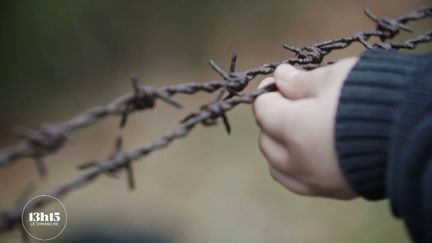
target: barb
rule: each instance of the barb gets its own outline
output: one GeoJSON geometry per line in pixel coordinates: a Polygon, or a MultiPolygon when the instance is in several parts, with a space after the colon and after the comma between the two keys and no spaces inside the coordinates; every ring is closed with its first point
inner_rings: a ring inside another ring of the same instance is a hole
{"type": "MultiPolygon", "coordinates": [[[[119,135],[115,144],[114,152],[104,160],[87,162],[78,167],[82,170],[86,170],[80,176],[54,190],[49,194],[58,197],[62,197],[73,191],[88,185],[102,174],[114,176],[123,169],[127,171],[129,188],[133,189],[135,185],[131,163],[157,150],[165,148],[175,140],[187,136],[196,125],[201,124],[208,126],[216,124],[217,119],[222,118],[228,134],[231,129],[225,114],[238,105],[252,103],[260,94],[277,90],[275,86],[271,85],[247,95],[242,93],[252,79],[259,75],[264,75],[272,73],[280,63],[288,63],[299,66],[305,69],[312,69],[333,63],[333,61],[322,62],[331,51],[345,48],[354,42],[358,42],[368,49],[377,49],[394,50],[415,48],[418,44],[432,41],[432,32],[427,32],[411,40],[407,40],[402,43],[387,42],[401,31],[408,31],[412,30],[406,25],[409,21],[419,20],[428,17],[432,17],[432,5],[394,19],[380,19],[369,11],[364,13],[376,23],[376,27],[369,31],[356,33],[351,37],[339,38],[300,48],[284,45],[285,48],[295,53],[295,57],[275,63],[265,64],[257,68],[248,70],[244,72],[236,72],[235,68],[237,59],[237,55],[233,53],[227,73],[213,61],[209,62],[211,66],[223,79],[222,81],[211,81],[203,83],[187,83],[163,87],[158,89],[148,86],[140,85],[137,78],[131,78],[133,92],[122,96],[104,106],[94,107],[62,123],[42,125],[40,129],[28,131],[23,133],[24,140],[16,145],[0,152],[0,166],[6,166],[21,158],[28,157],[34,158],[37,162],[40,174],[46,174],[46,169],[41,159],[61,149],[67,141],[66,137],[76,130],[93,124],[109,116],[117,115],[121,117],[120,129],[125,127],[129,114],[146,109],[154,108],[157,99],[159,99],[177,108],[181,108],[181,104],[171,98],[177,94],[194,94],[198,92],[205,92],[212,93],[220,90],[217,100],[201,107],[200,111],[191,114],[181,121],[177,128],[167,133],[149,144],[130,150],[122,151],[123,138],[119,135]],[[380,38],[381,42],[377,43],[369,43],[369,39],[374,36],[380,38]],[[223,100],[222,98],[225,92],[229,93],[223,100]]],[[[0,231],[11,229],[19,221],[23,204],[15,207],[0,214],[0,231]]],[[[41,201],[35,207],[43,207],[47,201],[41,201]]]]}
{"type": "MultiPolygon", "coordinates": [[[[122,115],[121,126],[125,126],[130,113],[154,107],[156,100],[160,99],[177,108],[182,106],[170,98],[176,94],[193,94],[203,91],[211,93],[223,88],[228,91],[227,99],[238,94],[248,85],[250,81],[258,75],[264,75],[271,74],[280,63],[300,64],[304,69],[312,69],[320,66],[325,56],[334,50],[345,48],[354,42],[359,42],[369,49],[377,48],[382,49],[412,49],[419,43],[430,42],[430,34],[419,38],[414,41],[398,44],[372,44],[368,43],[369,38],[373,36],[381,38],[382,42],[392,38],[402,30],[409,30],[406,24],[410,21],[418,20],[432,16],[432,7],[428,6],[394,19],[380,19],[369,11],[365,11],[366,15],[378,25],[374,29],[364,32],[359,32],[350,37],[340,38],[327,41],[301,48],[297,48],[287,45],[283,47],[295,53],[295,57],[275,63],[265,64],[260,67],[242,72],[235,72],[235,67],[237,55],[233,54],[228,74],[213,61],[209,62],[213,69],[222,76],[223,81],[211,81],[203,83],[187,83],[163,87],[158,89],[139,85],[137,78],[133,77],[132,81],[134,92],[121,96],[105,106],[93,107],[64,122],[55,124],[49,124],[49,132],[44,124],[40,129],[33,131],[21,142],[14,146],[0,151],[0,167],[6,166],[19,159],[27,157],[33,158],[40,162],[42,158],[56,152],[64,146],[67,136],[74,131],[93,124],[109,116],[116,115],[122,115]]],[[[228,121],[224,116],[224,123],[228,132],[231,130],[228,121]]],[[[42,163],[37,163],[39,169],[42,163]]]]}
{"type": "MultiPolygon", "coordinates": [[[[216,101],[213,103],[208,105],[207,109],[203,109],[192,116],[188,120],[181,124],[175,129],[169,132],[147,145],[142,146],[132,150],[116,153],[113,157],[95,164],[90,170],[77,178],[53,191],[49,195],[59,198],[64,196],[74,190],[78,189],[91,183],[101,175],[107,173],[115,173],[129,163],[147,155],[155,151],[166,147],[175,140],[185,137],[196,125],[208,119],[215,119],[240,104],[250,104],[260,95],[266,92],[276,90],[275,85],[270,85],[251,94],[232,98],[232,99],[221,101],[216,101]]],[[[2,230],[9,229],[20,218],[21,212],[21,205],[0,215],[0,231],[2,230]]],[[[42,201],[37,205],[40,207],[45,205],[49,201],[42,201]]]]}
{"type": "Polygon", "coordinates": [[[408,40],[407,40],[402,43],[387,43],[385,42],[373,44],[377,47],[381,49],[390,50],[409,49],[414,49],[418,44],[430,42],[432,41],[432,31],[429,31],[422,34],[415,38],[408,40]]]}
{"type": "Polygon", "coordinates": [[[219,81],[211,81],[204,83],[198,83],[192,82],[176,85],[172,85],[157,89],[147,86],[140,86],[135,79],[132,79],[135,91],[131,93],[121,96],[105,106],[99,106],[91,108],[81,113],[62,123],[42,125],[40,129],[29,131],[23,136],[24,140],[14,146],[5,149],[0,152],[0,167],[6,166],[19,159],[28,157],[33,158],[37,157],[41,158],[56,152],[65,144],[67,136],[74,131],[93,124],[100,120],[112,115],[122,116],[121,126],[124,126],[128,115],[133,112],[154,107],[155,101],[160,99],[176,107],[181,107],[181,105],[169,98],[179,93],[191,95],[200,92],[206,92],[211,93],[218,90],[223,87],[223,83],[219,81]]]}

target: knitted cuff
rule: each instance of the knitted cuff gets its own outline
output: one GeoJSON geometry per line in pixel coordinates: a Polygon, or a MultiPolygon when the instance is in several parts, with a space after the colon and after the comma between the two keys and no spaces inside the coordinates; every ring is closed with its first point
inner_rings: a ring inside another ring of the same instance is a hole
{"type": "Polygon", "coordinates": [[[346,178],[352,189],[367,199],[375,200],[386,198],[386,169],[390,130],[393,123],[395,112],[403,97],[405,83],[414,68],[413,57],[395,52],[381,51],[365,51],[346,79],[341,91],[336,117],[335,136],[337,154],[340,166],[346,178]]]}

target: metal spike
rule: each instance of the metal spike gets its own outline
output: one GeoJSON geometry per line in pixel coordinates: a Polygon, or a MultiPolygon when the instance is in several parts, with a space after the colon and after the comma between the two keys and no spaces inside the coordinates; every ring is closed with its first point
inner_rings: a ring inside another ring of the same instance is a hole
{"type": "Polygon", "coordinates": [[[229,77],[227,73],[216,64],[213,60],[209,60],[209,63],[213,70],[217,72],[220,76],[226,80],[230,78],[229,77]]]}
{"type": "Polygon", "coordinates": [[[284,44],[283,47],[284,48],[296,54],[297,54],[301,53],[301,49],[298,48],[290,45],[284,44]]]}
{"type": "Polygon", "coordinates": [[[99,163],[96,161],[87,161],[89,162],[85,162],[77,166],[77,168],[78,170],[82,170],[90,168],[98,165],[99,163]]]}
{"type": "Polygon", "coordinates": [[[136,75],[132,75],[131,80],[131,81],[134,91],[135,94],[138,95],[140,91],[139,79],[138,78],[136,75]]]}
{"type": "Polygon", "coordinates": [[[233,51],[231,58],[230,67],[229,71],[230,73],[234,73],[235,71],[237,56],[238,55],[234,52],[233,51]]]}
{"type": "Polygon", "coordinates": [[[120,136],[119,135],[116,139],[115,146],[115,152],[114,152],[115,154],[120,152],[122,148],[123,142],[123,138],[120,136]]]}
{"type": "Polygon", "coordinates": [[[126,108],[126,110],[122,112],[121,119],[119,126],[121,129],[125,127],[126,126],[129,114],[128,108],[126,108]]]}
{"type": "Polygon", "coordinates": [[[128,185],[130,190],[134,190],[135,188],[135,182],[132,166],[132,164],[129,160],[126,164],[126,168],[128,180],[128,185]]]}
{"type": "Polygon", "coordinates": [[[378,17],[369,10],[368,9],[364,9],[364,14],[374,22],[375,22],[375,23],[379,21],[378,17]]]}
{"type": "Polygon", "coordinates": [[[43,160],[39,157],[35,157],[34,159],[38,173],[41,178],[46,178],[47,176],[47,169],[43,160]]]}
{"type": "Polygon", "coordinates": [[[227,117],[225,113],[224,112],[221,116],[221,117],[223,121],[223,123],[228,134],[232,133],[231,132],[231,127],[227,117]]]}
{"type": "Polygon", "coordinates": [[[158,97],[168,104],[173,106],[174,107],[180,109],[184,107],[178,102],[174,100],[170,97],[168,95],[162,94],[158,94],[158,97]]]}
{"type": "Polygon", "coordinates": [[[405,31],[411,33],[413,32],[413,30],[410,26],[403,24],[399,24],[400,28],[405,31]]]}

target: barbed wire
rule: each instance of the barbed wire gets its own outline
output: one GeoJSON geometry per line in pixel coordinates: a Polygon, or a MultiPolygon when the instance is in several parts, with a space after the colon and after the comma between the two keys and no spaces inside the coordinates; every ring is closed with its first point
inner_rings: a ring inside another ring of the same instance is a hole
{"type": "Polygon", "coordinates": [[[384,49],[400,49],[404,48],[413,49],[417,44],[430,41],[431,33],[426,33],[413,40],[398,44],[384,43],[386,39],[392,38],[402,30],[410,32],[413,30],[405,24],[409,21],[419,20],[432,15],[431,7],[424,7],[407,15],[392,19],[379,19],[367,9],[364,13],[378,25],[372,30],[357,33],[350,37],[336,39],[301,48],[297,48],[284,44],[285,48],[295,53],[297,57],[277,63],[266,64],[258,68],[239,73],[231,70],[235,65],[235,60],[233,60],[230,72],[226,73],[212,61],[210,61],[211,67],[222,76],[223,81],[211,81],[204,83],[187,83],[163,87],[158,89],[149,86],[139,85],[136,78],[132,78],[134,92],[121,96],[105,106],[93,107],[63,123],[42,125],[39,130],[20,130],[19,135],[25,139],[13,147],[0,151],[0,166],[5,166],[21,158],[29,157],[34,158],[39,168],[43,167],[41,158],[56,152],[63,146],[67,139],[67,135],[74,131],[94,123],[111,115],[122,115],[122,125],[124,127],[128,114],[136,111],[153,108],[158,98],[175,107],[180,108],[180,104],[170,97],[178,93],[193,94],[202,91],[212,93],[224,87],[231,96],[243,90],[255,76],[270,74],[281,63],[300,64],[306,69],[311,69],[316,67],[330,51],[344,48],[355,42],[359,42],[369,49],[377,48],[384,49]],[[366,41],[373,36],[381,38],[382,43],[371,44],[366,41]]]}
{"type": "MultiPolygon", "coordinates": [[[[58,151],[64,147],[68,137],[72,132],[93,124],[110,116],[120,116],[120,129],[125,128],[129,115],[137,111],[154,108],[158,99],[176,108],[182,108],[181,104],[172,98],[176,94],[187,94],[191,95],[200,92],[212,93],[219,91],[217,99],[206,105],[202,106],[200,110],[185,117],[176,128],[150,143],[130,150],[123,150],[123,137],[117,136],[113,153],[104,160],[87,162],[78,166],[79,170],[86,170],[81,175],[69,182],[58,187],[49,194],[60,199],[71,192],[89,184],[103,174],[114,174],[126,169],[129,189],[134,189],[135,185],[132,167],[132,162],[153,152],[167,147],[175,140],[187,136],[191,130],[199,124],[207,126],[216,124],[217,119],[221,118],[228,133],[232,130],[225,114],[239,104],[250,104],[260,95],[267,92],[276,91],[276,86],[272,84],[247,95],[242,92],[256,76],[271,74],[282,63],[287,63],[307,69],[312,69],[335,62],[329,61],[323,63],[324,57],[334,50],[343,49],[355,42],[359,42],[367,49],[382,49],[387,50],[414,49],[418,44],[432,42],[432,31],[426,32],[412,39],[399,43],[387,42],[401,31],[412,32],[411,28],[405,24],[411,21],[432,17],[432,6],[427,6],[400,17],[392,19],[380,19],[366,9],[365,14],[376,23],[376,27],[368,31],[357,33],[350,37],[339,38],[300,48],[284,45],[285,49],[294,52],[295,57],[278,62],[266,64],[259,67],[242,72],[235,72],[237,55],[233,53],[228,73],[213,61],[209,62],[210,66],[222,77],[222,81],[210,81],[203,83],[192,82],[162,87],[157,89],[149,86],[139,84],[137,77],[131,79],[133,92],[119,97],[105,106],[99,106],[91,108],[62,123],[42,125],[38,130],[22,130],[18,133],[24,138],[21,142],[0,152],[0,167],[5,167],[22,158],[34,158],[40,175],[46,175],[47,170],[42,159],[58,151]],[[378,37],[381,42],[373,43],[369,42],[370,37],[378,37]]],[[[23,205],[20,204],[0,214],[0,232],[11,229],[19,222],[23,205]]],[[[33,207],[43,207],[48,201],[41,201],[33,207]]]]}

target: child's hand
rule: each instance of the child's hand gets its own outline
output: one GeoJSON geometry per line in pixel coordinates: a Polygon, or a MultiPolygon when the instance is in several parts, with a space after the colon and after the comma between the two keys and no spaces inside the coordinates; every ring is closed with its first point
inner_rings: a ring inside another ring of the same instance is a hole
{"type": "Polygon", "coordinates": [[[290,65],[284,64],[279,66],[274,73],[274,78],[266,78],[260,83],[260,88],[275,81],[279,92],[266,93],[257,98],[253,107],[257,122],[261,129],[259,144],[261,150],[269,162],[271,175],[274,179],[293,192],[304,195],[321,196],[344,199],[349,199],[358,196],[351,189],[345,180],[339,167],[335,149],[334,132],[336,111],[341,87],[348,74],[357,61],[357,58],[348,58],[331,65],[313,70],[308,72],[299,70],[290,65]]]}

